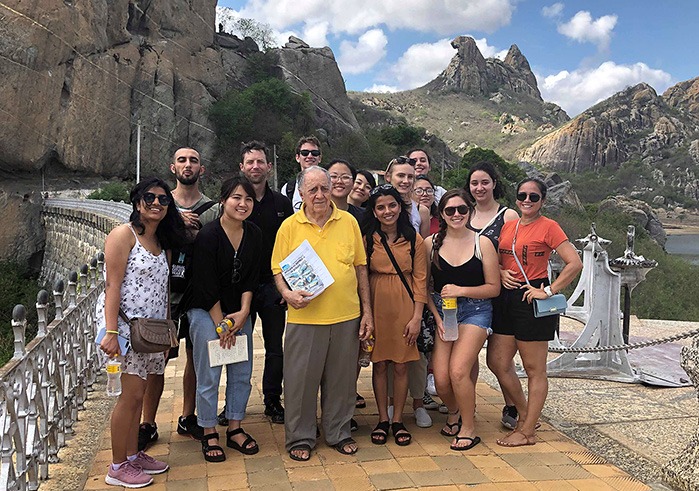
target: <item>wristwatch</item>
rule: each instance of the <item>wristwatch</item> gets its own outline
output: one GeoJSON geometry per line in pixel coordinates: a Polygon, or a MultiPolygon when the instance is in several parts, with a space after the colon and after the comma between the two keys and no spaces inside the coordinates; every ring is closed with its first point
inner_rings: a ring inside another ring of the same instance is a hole
{"type": "Polygon", "coordinates": [[[553,296],[554,294],[551,288],[551,286],[545,286],[543,289],[544,291],[547,295],[549,297],[553,296]]]}

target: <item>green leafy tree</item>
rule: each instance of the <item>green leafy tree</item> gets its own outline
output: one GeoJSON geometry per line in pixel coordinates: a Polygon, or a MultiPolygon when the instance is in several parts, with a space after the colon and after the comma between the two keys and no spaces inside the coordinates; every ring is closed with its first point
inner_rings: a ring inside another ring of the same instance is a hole
{"type": "Polygon", "coordinates": [[[39,289],[37,285],[36,278],[29,273],[27,267],[14,262],[0,262],[0,366],[4,365],[11,357],[13,352],[13,334],[11,324],[12,312],[15,305],[21,304],[27,307],[28,328],[24,338],[28,341],[33,339],[36,334],[36,311],[34,307],[39,289]]]}
{"type": "Polygon", "coordinates": [[[132,186],[130,183],[120,182],[109,183],[91,193],[86,197],[89,199],[102,200],[129,203],[129,197],[132,186]]]}
{"type": "Polygon", "coordinates": [[[248,37],[252,38],[263,51],[266,51],[272,48],[277,44],[273,30],[270,25],[250,18],[238,18],[234,23],[232,29],[232,33],[238,35],[243,38],[248,37]]]}

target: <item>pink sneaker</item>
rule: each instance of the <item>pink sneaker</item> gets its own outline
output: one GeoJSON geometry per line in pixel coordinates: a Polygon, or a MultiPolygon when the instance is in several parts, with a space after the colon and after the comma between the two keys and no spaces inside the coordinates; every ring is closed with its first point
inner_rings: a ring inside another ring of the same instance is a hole
{"type": "Polygon", "coordinates": [[[165,462],[159,461],[148,455],[145,452],[141,451],[137,455],[137,457],[131,462],[135,465],[140,466],[145,474],[152,475],[160,474],[165,472],[169,469],[169,465],[165,462]]]}
{"type": "Polygon", "coordinates": [[[128,488],[139,488],[147,486],[153,482],[153,478],[148,475],[142,470],[140,466],[136,465],[132,462],[126,461],[118,466],[118,467],[115,471],[110,464],[108,473],[105,478],[105,482],[110,485],[121,486],[128,488]]]}

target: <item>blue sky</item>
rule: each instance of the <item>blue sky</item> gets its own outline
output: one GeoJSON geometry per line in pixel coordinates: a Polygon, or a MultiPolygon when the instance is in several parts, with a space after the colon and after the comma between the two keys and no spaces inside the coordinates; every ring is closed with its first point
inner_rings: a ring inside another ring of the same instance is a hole
{"type": "Polygon", "coordinates": [[[232,9],[231,15],[253,18],[272,27],[281,46],[292,33],[314,46],[331,46],[349,90],[360,91],[370,90],[391,91],[416,88],[431,80],[444,69],[455,52],[449,43],[457,35],[472,35],[485,57],[503,56],[511,44],[517,44],[532,66],[544,99],[559,104],[572,116],[628,86],[641,82],[649,83],[660,93],[675,83],[699,76],[699,61],[695,31],[699,17],[699,3],[695,0],[586,1],[480,0],[220,0],[218,6],[232,9]]]}

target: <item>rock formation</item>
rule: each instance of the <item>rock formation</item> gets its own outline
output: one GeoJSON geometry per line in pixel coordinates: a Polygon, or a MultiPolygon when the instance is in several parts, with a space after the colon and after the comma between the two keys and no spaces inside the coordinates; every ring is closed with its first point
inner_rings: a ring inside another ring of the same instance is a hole
{"type": "Polygon", "coordinates": [[[658,216],[652,208],[646,203],[642,201],[628,198],[624,196],[613,196],[601,202],[599,208],[599,213],[610,212],[620,212],[631,216],[637,226],[646,230],[656,243],[664,248],[667,239],[666,233],[658,216]]]}

